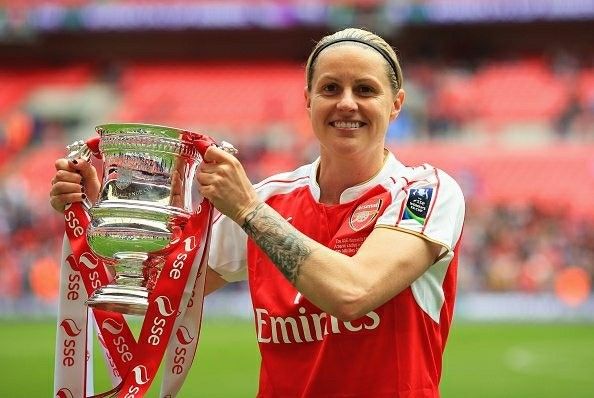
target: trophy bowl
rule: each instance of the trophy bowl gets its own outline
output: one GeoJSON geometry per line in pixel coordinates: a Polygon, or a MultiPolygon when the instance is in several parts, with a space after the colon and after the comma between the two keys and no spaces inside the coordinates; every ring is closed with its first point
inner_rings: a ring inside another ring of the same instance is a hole
{"type": "Polygon", "coordinates": [[[136,315],[144,315],[148,306],[148,295],[155,285],[167,255],[179,240],[186,224],[194,211],[192,203],[199,203],[198,197],[193,198],[192,185],[197,167],[203,159],[195,143],[205,140],[206,136],[174,128],[145,124],[106,124],[95,127],[99,137],[99,152],[103,159],[103,175],[98,201],[89,208],[90,222],[87,232],[87,241],[94,253],[105,260],[106,264],[116,273],[111,283],[97,289],[88,299],[87,305],[98,309],[136,315]]]}

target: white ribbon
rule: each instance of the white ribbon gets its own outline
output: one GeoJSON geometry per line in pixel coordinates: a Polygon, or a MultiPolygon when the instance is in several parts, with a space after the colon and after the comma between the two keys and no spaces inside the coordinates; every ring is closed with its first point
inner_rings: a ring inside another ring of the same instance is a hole
{"type": "MultiPolygon", "coordinates": [[[[66,235],[63,240],[57,326],[54,377],[54,396],[58,398],[75,398],[93,395],[93,322],[87,322],[87,311],[92,317],[92,311],[87,309],[85,303],[87,296],[80,274],[71,267],[66,259],[73,253],[66,235]]],[[[180,307],[184,309],[178,316],[165,355],[160,396],[164,398],[174,398],[181,388],[191,366],[198,344],[202,313],[204,287],[208,254],[207,249],[210,236],[202,240],[185,286],[180,307]],[[196,275],[201,267],[201,275],[196,275]]],[[[121,377],[115,372],[106,349],[100,344],[101,350],[107,366],[112,370],[109,373],[113,388],[121,382],[121,377]]],[[[96,327],[98,335],[100,329],[96,327]]]]}

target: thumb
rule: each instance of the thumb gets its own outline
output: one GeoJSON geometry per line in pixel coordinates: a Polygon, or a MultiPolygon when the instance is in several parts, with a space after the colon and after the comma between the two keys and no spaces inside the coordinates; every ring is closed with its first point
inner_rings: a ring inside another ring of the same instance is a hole
{"type": "Polygon", "coordinates": [[[90,180],[98,180],[97,173],[95,169],[89,162],[82,159],[75,159],[71,161],[71,165],[74,169],[76,171],[81,175],[83,179],[90,180]]]}
{"type": "Polygon", "coordinates": [[[212,145],[207,148],[203,158],[205,162],[212,163],[210,162],[218,163],[222,163],[228,161],[230,157],[234,157],[218,147],[214,145],[212,145]]]}
{"type": "Polygon", "coordinates": [[[82,183],[85,189],[86,194],[92,202],[96,201],[99,195],[100,183],[97,172],[94,166],[90,163],[82,159],[75,159],[70,161],[70,166],[81,175],[82,179],[82,183]]]}

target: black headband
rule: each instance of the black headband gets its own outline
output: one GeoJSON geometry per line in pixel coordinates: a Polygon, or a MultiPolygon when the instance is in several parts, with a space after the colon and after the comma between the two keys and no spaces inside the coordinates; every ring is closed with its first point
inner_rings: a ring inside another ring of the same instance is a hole
{"type": "Polygon", "coordinates": [[[370,42],[355,38],[341,38],[332,40],[316,48],[312,54],[309,69],[309,75],[311,76],[314,63],[320,52],[330,46],[340,42],[353,42],[360,43],[372,48],[382,55],[383,58],[388,62],[392,69],[396,77],[397,83],[399,87],[401,84],[401,76],[395,62],[390,55],[386,50],[370,42]]]}

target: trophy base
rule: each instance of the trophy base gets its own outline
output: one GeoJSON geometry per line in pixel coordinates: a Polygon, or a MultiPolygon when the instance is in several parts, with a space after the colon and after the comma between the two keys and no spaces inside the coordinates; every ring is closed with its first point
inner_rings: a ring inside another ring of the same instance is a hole
{"type": "Polygon", "coordinates": [[[146,288],[142,287],[119,286],[115,285],[107,285],[96,290],[93,294],[86,302],[87,306],[96,309],[121,313],[131,315],[137,315],[144,316],[148,307],[148,292],[146,288]]]}

